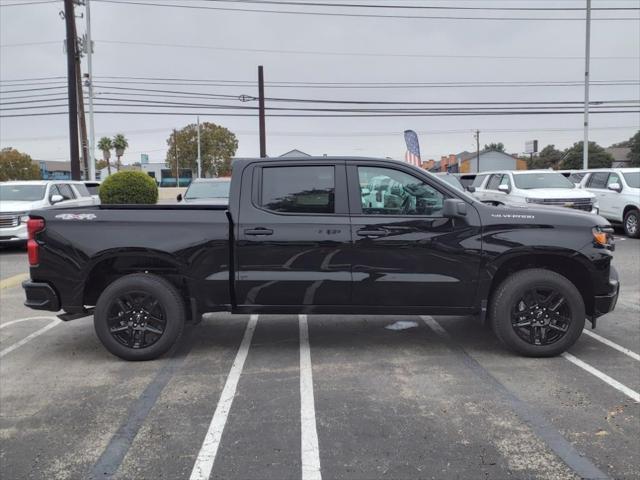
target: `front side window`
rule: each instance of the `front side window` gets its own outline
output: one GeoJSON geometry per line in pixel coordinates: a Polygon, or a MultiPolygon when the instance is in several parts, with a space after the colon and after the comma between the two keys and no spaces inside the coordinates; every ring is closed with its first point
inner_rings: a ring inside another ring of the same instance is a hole
{"type": "Polygon", "coordinates": [[[277,212],[294,213],[329,214],[335,212],[335,174],[333,166],[298,166],[294,167],[263,167],[262,172],[262,184],[260,204],[263,208],[277,212]]]}
{"type": "Polygon", "coordinates": [[[444,199],[444,195],[431,186],[411,175],[394,169],[374,167],[358,167],[358,174],[360,187],[362,210],[362,214],[385,215],[415,215],[441,217],[444,199]]]}
{"type": "Polygon", "coordinates": [[[486,189],[493,190],[498,190],[498,185],[499,187],[502,178],[502,174],[496,174],[492,175],[487,184],[486,189]]]}
{"type": "Polygon", "coordinates": [[[620,178],[619,180],[618,174],[614,173],[611,173],[608,178],[607,183],[607,189],[610,185],[615,184],[621,185],[620,178]]]}
{"type": "Polygon", "coordinates": [[[67,184],[59,184],[58,187],[60,194],[63,196],[64,200],[70,200],[75,198],[75,196],[72,191],[69,185],[67,184]]]}
{"type": "Polygon", "coordinates": [[[609,174],[608,172],[597,172],[592,174],[587,187],[591,188],[606,189],[607,181],[609,174]]]}

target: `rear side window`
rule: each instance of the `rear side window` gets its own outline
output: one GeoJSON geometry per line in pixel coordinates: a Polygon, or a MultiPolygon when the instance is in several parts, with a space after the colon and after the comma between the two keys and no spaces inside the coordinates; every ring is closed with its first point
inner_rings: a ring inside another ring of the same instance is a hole
{"type": "Polygon", "coordinates": [[[91,196],[91,195],[87,188],[84,184],[74,184],[74,186],[79,194],[83,197],[87,197],[91,196]]]}
{"type": "Polygon", "coordinates": [[[576,183],[580,183],[586,174],[587,173],[581,172],[575,172],[570,174],[568,178],[571,182],[576,183]]]}
{"type": "Polygon", "coordinates": [[[335,174],[333,166],[301,166],[297,167],[263,167],[262,172],[262,185],[260,203],[263,208],[277,212],[294,213],[329,214],[335,212],[335,174]]]}
{"type": "Polygon", "coordinates": [[[588,187],[592,188],[596,188],[605,189],[607,184],[607,181],[609,174],[608,172],[597,172],[592,174],[590,180],[589,178],[588,187]]]}
{"type": "Polygon", "coordinates": [[[486,175],[477,175],[471,184],[472,187],[479,188],[483,182],[486,177],[486,175]]]}

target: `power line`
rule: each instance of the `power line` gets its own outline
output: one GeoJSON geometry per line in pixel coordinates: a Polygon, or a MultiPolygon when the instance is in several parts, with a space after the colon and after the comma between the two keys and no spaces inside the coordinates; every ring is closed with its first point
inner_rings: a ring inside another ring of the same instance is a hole
{"type": "Polygon", "coordinates": [[[0,8],[32,5],[51,3],[56,3],[62,0],[34,0],[36,1],[31,1],[18,3],[2,4],[0,4],[0,8]]]}
{"type": "MultiPolygon", "coordinates": [[[[97,2],[125,5],[147,6],[156,7],[222,11],[253,13],[285,14],[290,15],[303,15],[336,17],[369,18],[377,18],[417,20],[431,19],[440,20],[477,20],[500,21],[584,21],[584,18],[574,17],[481,17],[445,16],[403,15],[387,15],[364,13],[345,13],[310,11],[280,10],[274,10],[254,8],[216,7],[211,6],[146,2],[136,1],[114,0],[93,0],[97,2]]],[[[640,20],[640,17],[600,17],[592,20],[607,21],[635,21],[640,20]]]]}

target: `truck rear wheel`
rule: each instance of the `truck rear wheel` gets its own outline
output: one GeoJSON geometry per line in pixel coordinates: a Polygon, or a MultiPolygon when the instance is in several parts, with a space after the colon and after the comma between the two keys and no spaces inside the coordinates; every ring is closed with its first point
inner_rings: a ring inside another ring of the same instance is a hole
{"type": "Polygon", "coordinates": [[[94,314],[94,326],[97,336],[108,351],[122,359],[135,361],[155,359],[169,350],[182,334],[185,321],[185,307],[182,297],[173,285],[161,277],[143,273],[128,275],[120,278],[108,286],[100,296],[97,302],[94,314]]]}
{"type": "Polygon", "coordinates": [[[493,294],[490,309],[490,321],[496,336],[509,348],[525,356],[538,357],[548,357],[558,355],[570,348],[580,336],[585,324],[585,309],[582,297],[576,287],[565,277],[555,272],[543,269],[526,269],[518,272],[506,278],[493,294]]]}

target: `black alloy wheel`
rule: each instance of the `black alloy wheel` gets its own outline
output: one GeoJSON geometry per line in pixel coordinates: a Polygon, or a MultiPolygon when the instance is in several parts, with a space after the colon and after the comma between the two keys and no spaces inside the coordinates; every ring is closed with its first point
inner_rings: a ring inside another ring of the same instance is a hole
{"type": "Polygon", "coordinates": [[[511,320],[513,329],[521,339],[533,345],[551,345],[561,339],[568,331],[572,320],[571,310],[568,303],[563,295],[555,289],[542,287],[543,288],[533,288],[525,292],[522,296],[514,305],[511,312],[511,320]]]}
{"type": "Polygon", "coordinates": [[[113,338],[126,347],[136,349],[149,347],[158,341],[165,331],[167,319],[167,315],[157,298],[145,291],[136,291],[120,295],[112,300],[107,319],[109,331],[113,338]]]}

